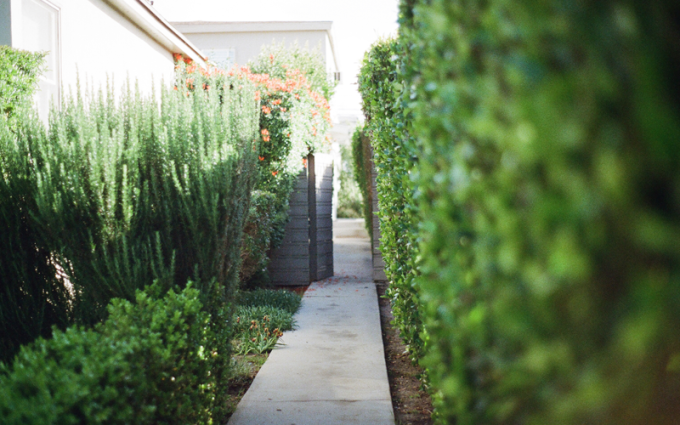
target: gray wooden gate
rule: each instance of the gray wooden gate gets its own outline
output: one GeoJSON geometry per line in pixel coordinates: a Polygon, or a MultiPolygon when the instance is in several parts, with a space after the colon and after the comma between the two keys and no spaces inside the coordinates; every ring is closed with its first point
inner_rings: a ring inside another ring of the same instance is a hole
{"type": "Polygon", "coordinates": [[[280,247],[272,251],[270,258],[269,272],[273,285],[290,286],[306,285],[313,281],[324,279],[333,275],[332,210],[333,183],[333,161],[329,154],[308,155],[307,167],[300,174],[290,200],[290,222],[286,225],[284,239],[280,247]]]}

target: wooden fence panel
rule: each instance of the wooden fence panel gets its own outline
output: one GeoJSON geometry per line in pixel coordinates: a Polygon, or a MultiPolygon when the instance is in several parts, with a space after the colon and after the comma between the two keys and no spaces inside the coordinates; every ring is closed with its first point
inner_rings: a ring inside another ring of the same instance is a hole
{"type": "Polygon", "coordinates": [[[272,251],[269,272],[273,285],[286,286],[299,286],[306,285],[313,281],[324,279],[333,275],[332,210],[333,184],[333,161],[331,155],[318,154],[308,156],[307,168],[300,174],[290,201],[290,222],[286,225],[284,239],[280,247],[272,251]]]}
{"type": "Polygon", "coordinates": [[[269,272],[273,285],[279,285],[300,286],[310,284],[309,237],[308,178],[307,169],[304,169],[298,177],[294,191],[290,199],[290,220],[286,226],[284,239],[280,247],[271,252],[269,268],[269,272]]]}
{"type": "Polygon", "coordinates": [[[315,280],[321,280],[333,276],[334,272],[333,267],[333,252],[332,229],[333,222],[332,213],[333,187],[333,157],[328,154],[317,154],[315,157],[315,227],[315,235],[310,238],[315,246],[315,259],[316,267],[311,267],[317,272],[311,276],[315,280]]]}

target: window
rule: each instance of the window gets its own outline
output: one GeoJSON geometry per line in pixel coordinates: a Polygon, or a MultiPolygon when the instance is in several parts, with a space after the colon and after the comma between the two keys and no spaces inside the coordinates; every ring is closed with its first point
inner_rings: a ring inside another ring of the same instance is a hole
{"type": "Polygon", "coordinates": [[[234,65],[236,56],[234,47],[227,49],[209,49],[205,51],[207,56],[209,60],[213,62],[218,66],[222,68],[227,69],[234,65]]]}
{"type": "Polygon", "coordinates": [[[35,97],[36,106],[42,120],[47,121],[50,105],[53,101],[58,106],[60,102],[61,70],[60,63],[60,53],[59,9],[50,2],[43,0],[22,0],[21,7],[21,48],[32,51],[45,51],[49,52],[45,59],[46,70],[41,77],[38,90],[35,97]]]}

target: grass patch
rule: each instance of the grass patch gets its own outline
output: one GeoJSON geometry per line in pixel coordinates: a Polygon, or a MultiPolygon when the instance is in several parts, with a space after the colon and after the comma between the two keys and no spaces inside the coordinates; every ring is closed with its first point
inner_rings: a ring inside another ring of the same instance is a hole
{"type": "Polygon", "coordinates": [[[260,289],[247,292],[242,292],[239,297],[238,302],[239,306],[254,307],[265,306],[277,308],[287,311],[292,315],[296,313],[300,307],[302,299],[302,297],[296,293],[282,290],[260,289]]]}

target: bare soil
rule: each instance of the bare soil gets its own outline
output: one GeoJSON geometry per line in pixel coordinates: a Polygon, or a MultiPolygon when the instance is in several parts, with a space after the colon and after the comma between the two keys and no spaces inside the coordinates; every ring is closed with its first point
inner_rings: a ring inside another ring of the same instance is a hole
{"type": "Polygon", "coordinates": [[[226,424],[235,411],[238,404],[252,383],[259,370],[266,360],[269,354],[253,354],[246,356],[237,356],[236,359],[239,365],[239,371],[229,380],[228,387],[228,413],[221,423],[226,424]]]}
{"type": "Polygon", "coordinates": [[[377,283],[383,338],[388,375],[396,424],[401,425],[429,425],[433,423],[431,416],[433,409],[431,399],[428,393],[422,389],[419,377],[423,372],[422,368],[412,363],[400,338],[398,329],[392,326],[391,322],[393,319],[390,301],[384,297],[387,283],[377,283]]]}

